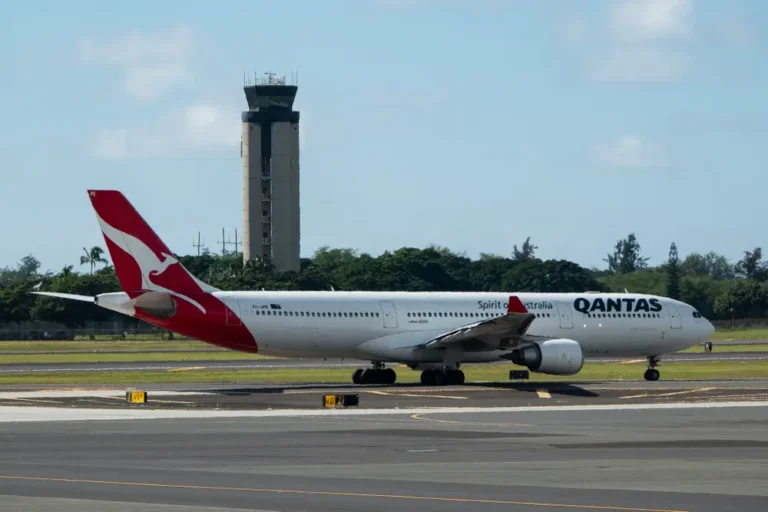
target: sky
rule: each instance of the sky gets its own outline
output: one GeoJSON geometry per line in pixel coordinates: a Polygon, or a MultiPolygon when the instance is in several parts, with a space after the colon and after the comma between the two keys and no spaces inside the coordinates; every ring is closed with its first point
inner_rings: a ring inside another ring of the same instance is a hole
{"type": "Polygon", "coordinates": [[[245,75],[298,75],[297,110],[301,111],[301,252],[306,258],[321,246],[352,248],[375,255],[405,246],[441,245],[475,258],[481,253],[509,254],[530,235],[540,258],[566,258],[588,267],[606,268],[603,259],[617,241],[634,231],[651,265],[663,262],[673,241],[681,253],[716,251],[734,260],[766,241],[764,197],[768,188],[767,1],[648,0],[581,1],[529,0],[292,0],[171,3],[143,1],[109,3],[84,0],[76,3],[49,1],[8,3],[0,16],[0,112],[0,269],[31,253],[52,271],[78,264],[84,247],[105,244],[86,194],[88,188],[120,189],[174,252],[194,254],[198,232],[211,251],[221,251],[222,227],[229,240],[242,233],[242,168],[240,158],[240,112],[247,108],[242,88],[245,75]]]}

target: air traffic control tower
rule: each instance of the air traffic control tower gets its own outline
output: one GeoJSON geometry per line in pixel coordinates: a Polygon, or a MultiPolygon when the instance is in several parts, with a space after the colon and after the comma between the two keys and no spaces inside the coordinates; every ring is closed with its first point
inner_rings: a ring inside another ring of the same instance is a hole
{"type": "Polygon", "coordinates": [[[255,78],[252,83],[247,79],[243,86],[249,110],[242,113],[241,155],[243,170],[244,199],[243,204],[243,257],[246,262],[259,256],[274,266],[276,271],[298,271],[300,267],[299,147],[299,112],[292,109],[298,86],[286,83],[286,78],[277,78],[271,73],[267,73],[264,78],[255,78]]]}

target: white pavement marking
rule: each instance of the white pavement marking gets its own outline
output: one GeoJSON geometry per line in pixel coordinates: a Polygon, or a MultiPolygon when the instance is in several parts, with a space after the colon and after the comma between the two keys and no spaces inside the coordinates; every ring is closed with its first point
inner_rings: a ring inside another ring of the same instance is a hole
{"type": "Polygon", "coordinates": [[[648,393],[635,395],[625,396],[619,397],[622,399],[627,399],[649,397],[654,397],[652,398],[660,397],[673,396],[713,390],[717,388],[711,387],[704,387],[700,388],[664,393],[648,393]]]}
{"type": "Polygon", "coordinates": [[[750,407],[768,407],[768,401],[743,401],[741,402],[707,402],[651,404],[627,404],[605,405],[566,406],[479,407],[454,407],[383,409],[315,409],[245,410],[172,410],[130,409],[88,409],[21,406],[0,406],[0,423],[9,422],[38,422],[63,421],[108,420],[177,419],[232,418],[309,417],[328,416],[383,416],[423,414],[464,414],[522,412],[567,412],[592,411],[695,409],[750,407]]]}

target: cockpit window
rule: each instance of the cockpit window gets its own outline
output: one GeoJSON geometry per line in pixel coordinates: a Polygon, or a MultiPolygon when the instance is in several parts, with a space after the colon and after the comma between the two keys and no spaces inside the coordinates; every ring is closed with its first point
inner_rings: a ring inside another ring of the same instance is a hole
{"type": "Polygon", "coordinates": [[[693,313],[694,318],[702,318],[702,316],[699,312],[694,310],[693,313]]]}

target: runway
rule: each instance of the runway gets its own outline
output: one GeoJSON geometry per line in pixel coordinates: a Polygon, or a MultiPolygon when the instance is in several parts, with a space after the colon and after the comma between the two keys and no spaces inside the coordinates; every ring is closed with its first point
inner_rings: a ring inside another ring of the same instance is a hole
{"type": "MultiPolygon", "coordinates": [[[[148,393],[148,402],[140,406],[140,410],[204,411],[208,410],[247,411],[309,410],[321,407],[325,395],[353,394],[358,396],[360,410],[382,410],[408,408],[483,407],[487,408],[545,406],[598,406],[636,404],[666,404],[683,400],[693,403],[724,403],[736,401],[768,401],[768,379],[695,381],[573,382],[524,382],[472,383],[460,386],[425,387],[419,384],[374,385],[332,384],[300,384],[286,385],[272,384],[241,386],[194,384],[143,384],[140,389],[148,393]]],[[[108,387],[69,389],[53,386],[46,389],[40,385],[3,386],[0,392],[0,406],[43,408],[134,410],[138,407],[127,404],[125,396],[126,387],[114,385],[108,387]]]]}
{"type": "Polygon", "coordinates": [[[0,494],[4,506],[26,510],[95,511],[219,512],[223,510],[302,511],[539,511],[721,512],[726,510],[763,511],[768,505],[768,468],[765,463],[768,453],[767,402],[742,403],[660,404],[649,403],[566,410],[546,406],[493,409],[411,409],[248,411],[175,411],[131,410],[113,411],[126,417],[174,414],[173,419],[94,420],[99,410],[35,408],[34,421],[14,422],[13,414],[31,409],[0,407],[0,494]],[[63,417],[86,419],[90,421],[64,421],[63,417]]]}
{"type": "MultiPolygon", "coordinates": [[[[0,374],[7,374],[37,372],[114,372],[165,371],[189,368],[212,370],[243,370],[281,368],[344,368],[367,367],[369,361],[350,360],[294,359],[285,359],[261,359],[249,361],[193,361],[147,362],[73,363],[50,363],[0,364],[0,374]]],[[[673,354],[663,356],[662,361],[694,362],[699,361],[768,361],[768,352],[711,352],[709,353],[695,353],[673,354]]],[[[620,362],[628,359],[594,357],[585,359],[588,362],[620,362]]],[[[490,364],[509,364],[508,360],[490,364]]]]}

